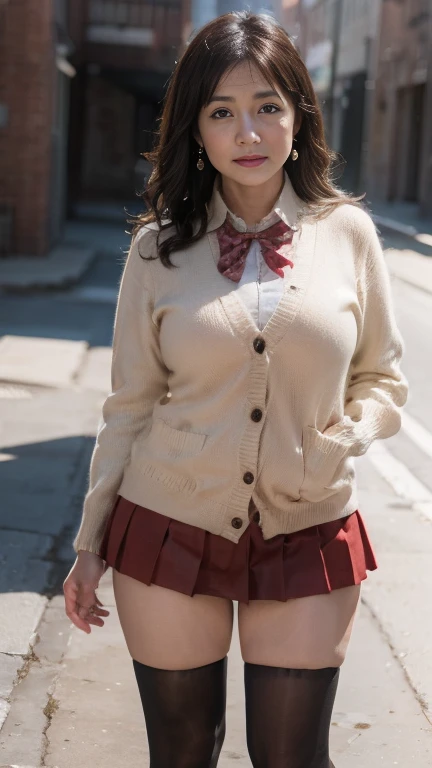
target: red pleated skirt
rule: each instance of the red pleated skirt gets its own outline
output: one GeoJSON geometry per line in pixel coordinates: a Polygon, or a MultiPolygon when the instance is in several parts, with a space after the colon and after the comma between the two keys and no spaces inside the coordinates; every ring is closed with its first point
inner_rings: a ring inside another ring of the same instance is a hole
{"type": "Polygon", "coordinates": [[[187,594],[206,594],[245,603],[259,599],[285,601],[289,599],[327,593],[333,590],[356,584],[367,578],[366,570],[373,571],[378,567],[374,552],[359,510],[346,517],[327,523],[315,525],[290,534],[280,534],[264,541],[259,523],[259,512],[251,501],[249,515],[250,523],[237,544],[220,536],[171,518],[117,496],[106,527],[100,553],[109,566],[148,585],[155,584],[187,594]]]}

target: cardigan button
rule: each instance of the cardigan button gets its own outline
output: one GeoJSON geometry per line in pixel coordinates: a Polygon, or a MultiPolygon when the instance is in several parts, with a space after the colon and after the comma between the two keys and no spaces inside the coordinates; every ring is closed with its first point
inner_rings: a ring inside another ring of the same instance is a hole
{"type": "Polygon", "coordinates": [[[242,519],[238,517],[234,517],[231,522],[232,527],[238,529],[239,529],[242,527],[243,523],[242,519]]]}
{"type": "Polygon", "coordinates": [[[261,409],[257,408],[251,412],[251,419],[255,422],[259,422],[261,419],[263,414],[261,409]]]}
{"type": "Polygon", "coordinates": [[[253,483],[254,479],[254,475],[250,472],[246,472],[243,476],[243,479],[246,484],[250,484],[253,483]]]}
{"type": "Polygon", "coordinates": [[[265,347],[266,344],[264,339],[259,337],[256,337],[253,342],[253,346],[256,352],[260,354],[264,351],[265,347]]]}

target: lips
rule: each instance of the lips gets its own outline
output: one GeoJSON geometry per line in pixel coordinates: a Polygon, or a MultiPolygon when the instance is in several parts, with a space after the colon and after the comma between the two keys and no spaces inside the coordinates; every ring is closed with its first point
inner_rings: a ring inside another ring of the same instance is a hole
{"type": "Polygon", "coordinates": [[[243,167],[247,168],[247,167],[251,168],[260,166],[265,162],[267,158],[262,156],[248,156],[244,159],[240,158],[233,161],[237,163],[237,164],[243,167]]]}
{"type": "Polygon", "coordinates": [[[265,156],[255,155],[248,155],[236,159],[236,161],[249,161],[253,160],[266,159],[265,156]]]}

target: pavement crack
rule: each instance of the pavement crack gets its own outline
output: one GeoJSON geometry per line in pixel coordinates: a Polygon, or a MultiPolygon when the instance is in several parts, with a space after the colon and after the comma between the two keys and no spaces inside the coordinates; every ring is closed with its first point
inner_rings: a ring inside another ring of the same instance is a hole
{"type": "Polygon", "coordinates": [[[429,707],[425,695],[419,691],[412,680],[406,667],[403,663],[389,633],[384,626],[377,613],[364,595],[361,595],[361,602],[369,612],[381,635],[387,644],[405,679],[420,706],[423,713],[429,725],[432,725],[432,714],[429,710],[429,707]]]}
{"type": "Polygon", "coordinates": [[[17,671],[16,677],[14,681],[14,686],[18,684],[27,677],[28,674],[33,663],[41,663],[40,659],[35,652],[32,646],[29,651],[22,657],[23,663],[21,667],[17,671]]]}
{"type": "MultiPolygon", "coordinates": [[[[48,755],[49,743],[48,731],[50,727],[54,715],[59,707],[59,700],[53,696],[52,692],[48,692],[48,697],[47,702],[43,710],[43,713],[46,718],[46,723],[42,732],[42,740],[43,740],[40,764],[41,768],[45,768],[47,764],[46,759],[48,755]]],[[[55,687],[55,681],[52,686],[55,687]]]]}

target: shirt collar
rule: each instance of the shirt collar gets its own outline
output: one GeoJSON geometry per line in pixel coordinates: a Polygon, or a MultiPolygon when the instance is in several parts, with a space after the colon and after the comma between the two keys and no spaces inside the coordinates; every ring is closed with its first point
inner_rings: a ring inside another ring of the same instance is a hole
{"type": "Polygon", "coordinates": [[[278,217],[284,221],[287,225],[293,228],[298,228],[298,220],[301,214],[307,210],[307,204],[299,198],[295,192],[290,179],[286,170],[284,168],[284,184],[280,194],[272,210],[258,223],[252,227],[248,227],[243,219],[234,215],[227,207],[219,191],[220,179],[220,173],[216,176],[211,197],[209,201],[206,205],[208,216],[207,232],[213,231],[223,224],[229,212],[233,226],[240,231],[260,231],[271,225],[278,217]]]}

